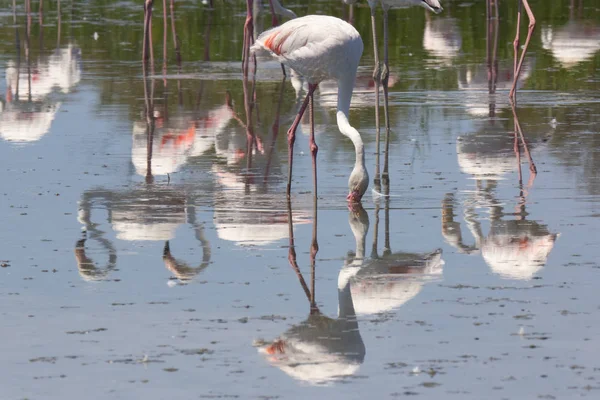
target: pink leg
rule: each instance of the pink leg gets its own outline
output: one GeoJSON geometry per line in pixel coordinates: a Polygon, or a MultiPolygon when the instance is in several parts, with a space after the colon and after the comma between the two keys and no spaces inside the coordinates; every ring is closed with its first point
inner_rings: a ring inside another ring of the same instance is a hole
{"type": "Polygon", "coordinates": [[[264,179],[265,184],[270,174],[270,169],[272,158],[273,152],[275,148],[276,141],[279,131],[279,126],[281,105],[283,101],[283,97],[285,85],[286,77],[284,76],[281,83],[279,95],[273,124],[271,128],[272,133],[272,137],[270,146],[267,158],[267,162],[265,170],[264,179]]]}
{"type": "Polygon", "coordinates": [[[151,26],[150,22],[152,17],[152,0],[146,0],[144,4],[144,20],[143,49],[143,53],[142,60],[145,66],[148,61],[148,56],[150,44],[151,26]]]}
{"type": "Polygon", "coordinates": [[[176,32],[175,22],[174,11],[174,0],[170,0],[170,16],[171,20],[172,32],[173,41],[175,49],[177,64],[180,69],[181,67],[181,55],[179,43],[176,32]]]}
{"type": "Polygon", "coordinates": [[[293,155],[293,148],[295,141],[295,134],[297,127],[300,122],[303,115],[308,105],[310,99],[313,93],[317,86],[316,84],[314,85],[310,84],[308,92],[306,97],[292,125],[288,131],[288,178],[287,191],[286,191],[288,199],[290,198],[291,194],[291,181],[292,177],[293,155]]]}
{"type": "MultiPolygon", "coordinates": [[[[317,202],[316,191],[313,200],[313,221],[312,238],[310,250],[311,279],[310,301],[310,305],[311,315],[320,312],[316,304],[315,277],[315,265],[316,255],[319,251],[319,247],[317,237],[317,202]]],[[[312,106],[312,99],[311,104],[312,106]]]]}
{"type": "Polygon", "coordinates": [[[166,79],[165,75],[167,74],[167,33],[168,29],[167,10],[167,0],[163,0],[163,72],[163,81],[166,86],[166,79]]]}
{"type": "Polygon", "coordinates": [[[253,0],[247,0],[247,17],[244,26],[243,52],[242,57],[242,68],[244,76],[248,76],[248,62],[250,46],[252,45],[253,37],[253,18],[252,14],[253,4],[253,0]]]}
{"type": "Polygon", "coordinates": [[[311,92],[309,107],[310,127],[310,136],[309,141],[310,149],[312,157],[313,171],[313,176],[314,196],[317,197],[317,172],[316,159],[318,151],[318,147],[315,141],[314,134],[314,104],[313,93],[316,88],[317,84],[309,84],[309,92],[311,92]]]}
{"type": "Polygon", "coordinates": [[[532,11],[528,3],[528,0],[520,0],[525,8],[528,16],[529,21],[528,32],[524,47],[515,72],[514,80],[513,85],[509,94],[509,98],[512,100],[514,97],[516,86],[521,70],[522,66],[531,38],[533,32],[535,28],[536,21],[532,11]]]}
{"type": "Polygon", "coordinates": [[[515,123],[515,136],[517,135],[520,137],[521,143],[524,149],[524,151],[529,163],[529,167],[531,175],[530,177],[529,184],[531,185],[537,174],[537,169],[529,151],[528,145],[526,141],[520,125],[514,104],[512,106],[512,110],[515,123]]]}
{"type": "Polygon", "coordinates": [[[291,203],[289,198],[287,202],[288,216],[289,242],[288,261],[296,273],[300,283],[310,303],[312,296],[309,288],[305,281],[297,263],[297,258],[295,250],[295,246],[293,226],[293,215],[291,207],[291,203]]]}
{"type": "Polygon", "coordinates": [[[515,38],[513,42],[514,53],[513,76],[513,82],[517,81],[516,80],[516,74],[518,63],[518,56],[520,41],[520,34],[521,12],[522,4],[521,0],[517,0],[519,1],[517,18],[517,23],[516,34],[515,38]]]}
{"type": "Polygon", "coordinates": [[[522,183],[522,176],[521,161],[520,157],[519,138],[518,129],[516,120],[515,119],[514,128],[514,135],[513,150],[515,154],[518,168],[518,178],[519,184],[521,187],[522,183]]]}
{"type": "Polygon", "coordinates": [[[153,76],[155,72],[154,65],[154,56],[152,40],[152,18],[153,0],[145,0],[148,5],[149,14],[148,25],[148,46],[150,57],[151,76],[152,74],[153,76]]]}

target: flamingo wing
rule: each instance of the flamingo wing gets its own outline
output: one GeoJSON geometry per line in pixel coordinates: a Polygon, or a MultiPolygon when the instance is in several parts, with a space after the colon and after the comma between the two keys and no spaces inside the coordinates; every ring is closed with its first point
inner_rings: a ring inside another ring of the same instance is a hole
{"type": "Polygon", "coordinates": [[[362,41],[357,31],[347,23],[335,17],[315,15],[311,15],[289,21],[282,25],[263,32],[252,47],[252,51],[263,49],[268,51],[280,62],[292,68],[305,77],[314,82],[330,77],[335,77],[342,61],[347,58],[347,46],[352,42],[356,42],[356,47],[359,59],[362,52],[362,41]]]}

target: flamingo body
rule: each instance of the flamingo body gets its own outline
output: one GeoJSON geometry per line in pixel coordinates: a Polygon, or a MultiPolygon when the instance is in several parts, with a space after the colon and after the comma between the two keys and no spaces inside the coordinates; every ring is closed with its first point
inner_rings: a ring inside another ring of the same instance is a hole
{"type": "MultiPolygon", "coordinates": [[[[282,25],[263,32],[252,47],[251,51],[264,50],[269,51],[275,58],[305,77],[309,84],[308,94],[297,116],[288,133],[288,180],[287,193],[289,198],[290,193],[293,158],[293,146],[295,139],[295,132],[302,116],[308,105],[319,82],[326,79],[334,79],[338,81],[337,123],[340,132],[351,139],[355,147],[356,157],[355,165],[349,179],[349,193],[346,199],[356,202],[360,201],[368,186],[368,174],[364,164],[364,144],[358,131],[349,124],[348,115],[359,61],[364,47],[360,35],[353,26],[342,20],[331,16],[310,15],[289,21],[282,25]]],[[[311,129],[310,144],[313,161],[313,179],[316,196],[316,156],[318,149],[314,140],[314,129],[311,129]]],[[[314,127],[314,120],[311,112],[311,127],[314,127]]]]}
{"type": "Polygon", "coordinates": [[[306,78],[309,83],[318,83],[323,80],[332,78],[337,79],[350,74],[352,69],[355,74],[363,49],[362,39],[354,27],[342,20],[331,16],[310,15],[289,21],[282,25],[263,32],[258,38],[252,49],[262,48],[267,50],[282,63],[295,70],[306,78]]]}

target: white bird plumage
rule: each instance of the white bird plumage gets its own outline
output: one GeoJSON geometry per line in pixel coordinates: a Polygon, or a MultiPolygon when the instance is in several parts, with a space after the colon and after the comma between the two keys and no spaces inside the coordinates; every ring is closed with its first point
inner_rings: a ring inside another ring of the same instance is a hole
{"type": "MultiPolygon", "coordinates": [[[[368,187],[368,174],[364,164],[364,146],[359,133],[349,124],[348,115],[359,61],[364,47],[360,35],[353,26],[342,20],[331,16],[310,15],[289,21],[282,25],[263,32],[252,47],[251,51],[265,50],[270,52],[276,59],[304,76],[309,83],[309,92],[288,134],[289,165],[288,182],[288,196],[290,192],[291,180],[291,170],[293,159],[293,145],[297,126],[318,83],[325,79],[334,79],[338,81],[337,121],[340,132],[351,139],[355,146],[356,154],[355,166],[349,180],[349,200],[359,201],[368,187]]],[[[311,133],[311,151],[313,158],[315,189],[316,196],[316,155],[317,149],[314,139],[314,133],[311,133]]]]}

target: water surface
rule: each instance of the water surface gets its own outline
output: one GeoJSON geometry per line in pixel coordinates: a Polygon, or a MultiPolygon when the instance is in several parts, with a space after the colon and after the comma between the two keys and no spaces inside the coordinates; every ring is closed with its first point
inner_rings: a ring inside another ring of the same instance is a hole
{"type": "MultiPolygon", "coordinates": [[[[340,398],[417,396],[421,398],[595,398],[600,387],[596,353],[600,331],[596,285],[599,275],[600,155],[600,9],[593,2],[531,1],[538,23],[519,84],[517,118],[539,172],[533,176],[523,150],[518,161],[514,152],[515,115],[508,102],[517,2],[501,2],[499,24],[486,25],[484,2],[446,1],[444,13],[432,16],[420,8],[390,12],[390,119],[389,186],[371,187],[361,206],[348,210],[345,198],[355,150],[335,125],[335,88],[325,82],[315,96],[319,173],[318,203],[313,198],[307,119],[301,124],[296,142],[292,202],[286,202],[287,156],[286,133],[304,93],[297,75],[283,80],[279,65],[259,58],[254,112],[247,117],[252,82],[244,87],[240,68],[244,2],[217,2],[213,11],[200,2],[178,1],[175,5],[176,32],[181,44],[181,65],[177,61],[169,22],[166,72],[163,76],[162,4],[155,3],[153,24],[154,72],[142,72],[142,7],[130,1],[68,2],[32,5],[29,26],[25,4],[0,1],[0,66],[6,78],[0,83],[0,157],[3,161],[0,197],[0,297],[3,303],[2,383],[4,398],[340,398]],[[257,145],[248,153],[247,126],[257,135],[257,145]],[[371,189],[389,192],[389,197],[372,194],[371,189]],[[490,94],[490,72],[496,79],[490,94]]],[[[364,3],[350,10],[334,1],[287,2],[297,14],[323,13],[351,19],[366,42],[349,119],[363,136],[369,173],[375,177],[375,123],[369,7],[364,3]]],[[[257,25],[270,26],[266,10],[257,25]]]]}

